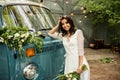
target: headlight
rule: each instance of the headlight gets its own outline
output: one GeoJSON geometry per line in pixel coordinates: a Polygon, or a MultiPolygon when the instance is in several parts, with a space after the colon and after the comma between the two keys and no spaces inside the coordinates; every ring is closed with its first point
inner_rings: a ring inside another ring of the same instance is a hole
{"type": "Polygon", "coordinates": [[[30,64],[26,66],[23,71],[23,74],[26,79],[33,79],[35,76],[37,71],[36,68],[37,68],[34,64],[30,64]]]}

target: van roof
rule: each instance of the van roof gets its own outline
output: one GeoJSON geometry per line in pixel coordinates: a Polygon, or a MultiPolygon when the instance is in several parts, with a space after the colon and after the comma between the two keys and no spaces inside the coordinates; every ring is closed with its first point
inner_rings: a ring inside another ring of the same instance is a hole
{"type": "Polygon", "coordinates": [[[17,5],[27,5],[25,4],[29,5],[33,5],[46,8],[49,9],[41,3],[38,3],[30,1],[9,1],[5,2],[2,6],[4,7],[6,6],[17,5]]]}

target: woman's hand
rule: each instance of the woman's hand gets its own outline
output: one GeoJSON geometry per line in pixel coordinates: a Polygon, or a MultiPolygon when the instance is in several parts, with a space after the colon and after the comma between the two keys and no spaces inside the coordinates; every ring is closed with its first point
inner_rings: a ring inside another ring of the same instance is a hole
{"type": "Polygon", "coordinates": [[[77,68],[77,72],[79,75],[82,71],[82,68],[80,67],[77,68]]]}
{"type": "Polygon", "coordinates": [[[60,24],[61,16],[58,17],[57,26],[61,25],[60,24]]]}

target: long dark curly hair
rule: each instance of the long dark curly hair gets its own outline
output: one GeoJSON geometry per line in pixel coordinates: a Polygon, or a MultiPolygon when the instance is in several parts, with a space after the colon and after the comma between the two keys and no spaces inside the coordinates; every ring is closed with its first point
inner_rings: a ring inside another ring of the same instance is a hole
{"type": "Polygon", "coordinates": [[[71,26],[69,30],[70,34],[70,36],[74,34],[76,30],[75,27],[73,20],[72,21],[71,17],[65,16],[67,17],[61,17],[58,30],[59,33],[62,32],[62,36],[66,36],[68,34],[66,30],[63,29],[61,21],[64,19],[68,20],[67,21],[70,25],[71,26]]]}

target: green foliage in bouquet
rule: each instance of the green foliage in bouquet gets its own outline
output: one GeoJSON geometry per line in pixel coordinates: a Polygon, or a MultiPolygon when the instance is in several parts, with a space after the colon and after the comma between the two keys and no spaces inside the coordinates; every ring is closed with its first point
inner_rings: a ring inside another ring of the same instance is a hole
{"type": "Polygon", "coordinates": [[[24,48],[23,50],[23,46],[29,45],[30,44],[34,44],[37,51],[40,52],[41,50],[42,45],[43,47],[43,42],[41,37],[37,37],[37,33],[30,33],[28,28],[26,27],[10,27],[6,26],[0,29],[0,43],[6,44],[9,48],[15,50],[16,51],[17,50],[21,53],[19,54],[23,54],[24,48]]]}
{"type": "Polygon", "coordinates": [[[84,71],[88,70],[88,68],[84,63],[82,66],[82,71],[84,71]]]}
{"type": "Polygon", "coordinates": [[[80,76],[81,75],[77,74],[77,72],[73,72],[68,74],[62,75],[59,76],[59,80],[80,80],[80,76]]]}
{"type": "MultiPolygon", "coordinates": [[[[75,71],[67,74],[57,76],[59,77],[59,80],[80,80],[80,75],[75,71]]],[[[84,64],[83,63],[82,70],[83,71],[84,71],[88,70],[87,66],[84,64]]]]}

